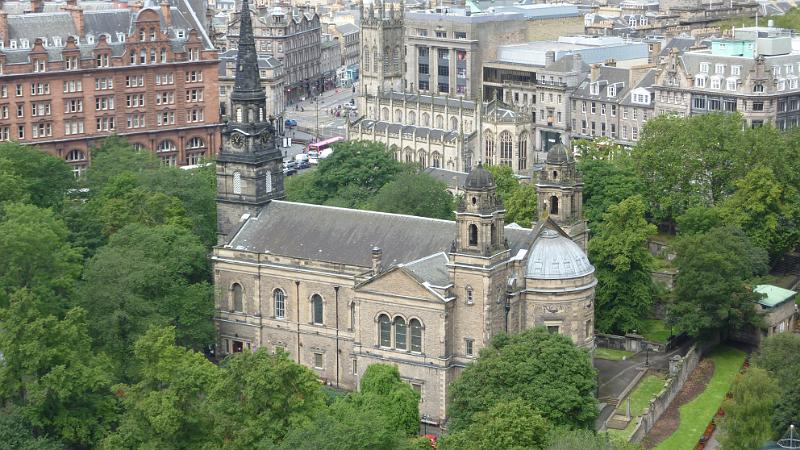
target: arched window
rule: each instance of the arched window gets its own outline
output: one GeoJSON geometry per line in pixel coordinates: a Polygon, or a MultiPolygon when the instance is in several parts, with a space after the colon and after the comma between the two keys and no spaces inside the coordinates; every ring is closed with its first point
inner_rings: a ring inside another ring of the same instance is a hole
{"type": "Polygon", "coordinates": [[[322,297],[318,294],[314,294],[311,299],[312,309],[312,320],[313,324],[320,325],[324,324],[323,315],[323,301],[322,297]]]}
{"type": "Polygon", "coordinates": [[[450,123],[450,127],[451,131],[458,131],[458,119],[455,117],[451,117],[450,123]]]}
{"type": "Polygon", "coordinates": [[[411,336],[411,346],[410,350],[413,352],[422,352],[422,327],[420,322],[416,319],[412,319],[409,323],[410,332],[411,336]]]}
{"type": "Polygon", "coordinates": [[[244,312],[243,301],[243,289],[241,285],[235,282],[232,286],[231,291],[233,307],[233,310],[237,312],[244,312]]]}
{"type": "Polygon", "coordinates": [[[371,62],[370,59],[370,54],[368,46],[364,46],[363,52],[362,52],[364,60],[364,71],[369,71],[371,62]]]}
{"type": "Polygon", "coordinates": [[[407,329],[405,320],[401,317],[397,317],[394,324],[395,334],[395,346],[397,349],[406,350],[407,346],[407,329]]]}
{"type": "Polygon", "coordinates": [[[429,114],[425,112],[425,113],[422,114],[421,119],[421,125],[425,127],[431,126],[430,125],[430,118],[429,114]]]}
{"type": "Polygon", "coordinates": [[[400,51],[400,47],[396,45],[392,53],[392,62],[393,70],[398,73],[401,69],[400,51]]]}
{"type": "Polygon", "coordinates": [[[233,173],[233,193],[238,195],[242,193],[242,185],[241,174],[238,170],[233,173]]]}
{"type": "Polygon", "coordinates": [[[553,174],[553,179],[556,180],[557,180],[558,176],[558,171],[555,171],[554,169],[553,174]]]}
{"type": "Polygon", "coordinates": [[[512,157],[513,139],[511,133],[507,131],[503,131],[499,136],[500,140],[500,165],[504,165],[510,167],[512,166],[512,157]]]}
{"type": "Polygon", "coordinates": [[[550,199],[550,214],[558,214],[559,205],[558,204],[558,198],[555,196],[551,196],[550,199]]]}
{"type": "Polygon", "coordinates": [[[199,137],[192,137],[187,141],[186,148],[189,150],[193,150],[198,149],[205,148],[205,143],[203,139],[199,137]]]}
{"type": "Polygon", "coordinates": [[[351,302],[350,307],[350,330],[354,330],[355,329],[356,319],[356,306],[355,302],[351,302]]]}
{"type": "Polygon", "coordinates": [[[379,345],[382,347],[391,347],[391,323],[389,318],[386,314],[381,314],[378,319],[379,331],[379,345]]]}
{"type": "Polygon", "coordinates": [[[420,149],[418,152],[418,163],[423,167],[427,167],[426,162],[426,154],[424,150],[420,149]]]}
{"type": "Polygon", "coordinates": [[[410,125],[415,125],[416,123],[416,114],[414,111],[410,111],[407,115],[408,123],[410,125]]]}
{"type": "Polygon", "coordinates": [[[473,224],[470,224],[468,228],[469,240],[469,245],[472,246],[476,246],[478,242],[478,230],[477,225],[473,224]]]}
{"type": "Polygon", "coordinates": [[[69,151],[66,157],[66,161],[70,162],[85,161],[86,159],[84,152],[78,149],[74,149],[70,151],[69,151]]]}
{"type": "Polygon", "coordinates": [[[388,121],[389,119],[389,109],[385,107],[381,109],[381,119],[385,121],[388,121]]]}
{"type": "Polygon", "coordinates": [[[466,298],[465,300],[468,305],[474,304],[474,289],[469,286],[468,285],[465,289],[466,298]]]}
{"type": "Polygon", "coordinates": [[[373,72],[377,73],[378,71],[378,66],[380,62],[380,60],[379,53],[377,48],[373,48],[373,62],[372,69],[373,67],[373,72]]]}
{"type": "Polygon", "coordinates": [[[411,148],[407,147],[404,149],[405,161],[407,163],[412,163],[413,161],[413,151],[411,148]]]}
{"type": "Polygon", "coordinates": [[[392,51],[391,50],[388,46],[384,48],[383,63],[383,69],[384,73],[388,73],[390,70],[390,59],[392,55],[391,56],[392,51]]]}
{"type": "Polygon", "coordinates": [[[394,113],[394,122],[398,123],[402,123],[403,117],[402,111],[400,109],[396,109],[394,113]]]}
{"type": "Polygon", "coordinates": [[[265,173],[265,185],[266,191],[267,193],[271,193],[273,189],[272,179],[270,170],[265,173]]]}
{"type": "Polygon", "coordinates": [[[439,129],[443,129],[444,127],[444,118],[442,115],[438,115],[437,114],[436,119],[435,127],[439,129]]]}
{"type": "Polygon", "coordinates": [[[493,223],[491,226],[490,231],[491,229],[491,243],[492,245],[496,245],[497,243],[497,229],[495,224],[493,223]]]}
{"type": "Polygon", "coordinates": [[[276,289],[273,293],[274,306],[275,318],[280,319],[285,319],[285,293],[280,289],[276,289]]]}
{"type": "Polygon", "coordinates": [[[528,137],[527,133],[522,133],[519,138],[518,149],[518,171],[525,171],[527,168],[527,155],[528,137]]]}
{"type": "Polygon", "coordinates": [[[493,164],[494,160],[494,135],[489,131],[484,132],[484,147],[486,159],[486,164],[493,164]]]}
{"type": "Polygon", "coordinates": [[[157,148],[157,152],[160,153],[169,152],[173,152],[177,150],[176,146],[172,141],[168,140],[163,140],[158,144],[157,148]]]}
{"type": "Polygon", "coordinates": [[[431,155],[431,161],[432,167],[438,168],[441,167],[441,157],[439,153],[434,151],[431,155]]]}

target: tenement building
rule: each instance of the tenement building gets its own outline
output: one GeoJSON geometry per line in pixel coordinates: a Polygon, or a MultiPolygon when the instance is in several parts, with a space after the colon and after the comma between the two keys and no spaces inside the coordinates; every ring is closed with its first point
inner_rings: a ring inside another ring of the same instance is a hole
{"type": "Polygon", "coordinates": [[[217,161],[217,201],[219,244],[213,254],[216,291],[216,325],[219,331],[218,351],[222,354],[263,348],[286,352],[291,359],[312,369],[325,383],[354,390],[370,363],[396,364],[403,379],[421,393],[420,412],[437,424],[447,419],[448,386],[497,333],[515,333],[538,325],[567,336],[580,346],[593,349],[594,289],[597,282],[580,238],[577,244],[569,235],[581,235],[578,229],[568,233],[559,223],[572,226],[580,223],[582,186],[571,157],[563,146],[550,154],[545,168],[549,175],[537,187],[540,200],[538,221],[532,229],[505,226],[505,210],[490,173],[479,164],[464,178],[463,197],[454,221],[286,202],[276,128],[263,114],[264,95],[256,70],[258,63],[249,19],[243,16],[235,82],[229,109],[234,112],[222,132],[223,145],[217,161]]]}
{"type": "MultiPolygon", "coordinates": [[[[284,66],[281,62],[269,55],[258,55],[258,68],[261,82],[266,94],[266,115],[271,116],[280,116],[285,108],[284,92],[285,82],[284,66]]],[[[229,95],[232,91],[236,72],[237,50],[233,49],[220,53],[219,58],[219,94],[220,110],[223,120],[228,117],[229,95]]]]}
{"type": "MultiPolygon", "coordinates": [[[[33,12],[13,15],[0,10],[0,139],[32,144],[67,161],[78,175],[91,161],[91,147],[97,146],[104,137],[115,134],[125,137],[136,147],[156,152],[165,165],[195,164],[218,148],[217,133],[219,115],[216,54],[202,26],[189,11],[188,3],[179,8],[166,3],[145,7],[139,4],[127,9],[84,10],[75,0],[68,0],[59,11],[33,12]]],[[[34,11],[45,10],[37,6],[34,11]]]]}

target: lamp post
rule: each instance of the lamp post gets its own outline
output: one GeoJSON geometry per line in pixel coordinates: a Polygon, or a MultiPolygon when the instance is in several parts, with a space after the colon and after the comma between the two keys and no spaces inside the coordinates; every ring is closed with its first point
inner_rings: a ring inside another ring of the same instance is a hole
{"type": "Polygon", "coordinates": [[[429,418],[430,417],[426,414],[423,414],[421,417],[423,424],[424,428],[424,432],[423,434],[427,435],[427,422],[429,418]]]}
{"type": "Polygon", "coordinates": [[[646,356],[645,367],[649,367],[649,346],[650,348],[649,344],[645,344],[646,356]]]}
{"type": "Polygon", "coordinates": [[[510,296],[508,295],[507,294],[504,307],[505,313],[505,332],[508,333],[508,325],[509,313],[511,308],[510,301],[510,296]]]}

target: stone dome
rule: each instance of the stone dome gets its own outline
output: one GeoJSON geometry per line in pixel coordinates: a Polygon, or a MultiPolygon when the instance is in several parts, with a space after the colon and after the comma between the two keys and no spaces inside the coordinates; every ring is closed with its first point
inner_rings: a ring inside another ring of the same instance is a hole
{"type": "Polygon", "coordinates": [[[477,190],[485,189],[489,187],[494,187],[494,181],[490,172],[483,167],[480,162],[476,167],[471,170],[465,179],[464,186],[467,189],[479,189],[477,190]]]}
{"type": "Polygon", "coordinates": [[[592,274],[594,269],[583,250],[573,241],[554,230],[544,229],[529,251],[526,272],[526,278],[549,280],[576,278],[592,274]]]}
{"type": "Polygon", "coordinates": [[[548,152],[546,160],[547,164],[561,164],[567,162],[571,159],[569,153],[568,149],[563,144],[559,143],[552,147],[548,152]]]}

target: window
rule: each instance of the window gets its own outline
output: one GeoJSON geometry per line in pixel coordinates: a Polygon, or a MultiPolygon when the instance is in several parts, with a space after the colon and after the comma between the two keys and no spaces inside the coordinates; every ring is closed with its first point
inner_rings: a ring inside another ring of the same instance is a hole
{"type": "Polygon", "coordinates": [[[474,304],[473,291],[473,289],[469,286],[468,285],[465,289],[465,294],[466,304],[470,305],[474,304]]]}
{"type": "Polygon", "coordinates": [[[113,131],[115,128],[115,121],[113,116],[111,117],[100,117],[96,119],[96,131],[113,131]]]}
{"type": "Polygon", "coordinates": [[[697,75],[695,78],[695,87],[705,87],[706,83],[706,79],[705,76],[701,75],[697,75]]]}
{"type": "Polygon", "coordinates": [[[19,125],[18,128],[18,139],[24,139],[25,137],[25,126],[23,125],[19,125]]]}
{"type": "Polygon", "coordinates": [[[157,123],[158,126],[162,126],[171,125],[175,123],[175,115],[174,111],[164,111],[156,113],[157,123]]]}
{"type": "Polygon", "coordinates": [[[233,310],[237,312],[244,312],[243,299],[243,289],[241,285],[235,282],[232,286],[231,291],[233,310]]]}
{"type": "Polygon", "coordinates": [[[455,39],[467,39],[467,33],[465,32],[461,32],[456,31],[454,34],[455,39]]]}
{"type": "Polygon", "coordinates": [[[755,111],[763,111],[764,109],[764,103],[762,102],[753,102],[752,105],[752,110],[755,111]]]}
{"type": "Polygon", "coordinates": [[[599,95],[599,84],[597,83],[591,83],[590,86],[590,95],[599,95]]]}
{"type": "Polygon", "coordinates": [[[165,105],[174,104],[175,98],[174,91],[164,91],[156,93],[156,105],[165,105]]]}
{"type": "Polygon", "coordinates": [[[38,103],[31,103],[31,114],[33,117],[42,116],[49,116],[51,113],[51,107],[49,102],[42,102],[38,103]]]}
{"type": "Polygon", "coordinates": [[[593,330],[592,325],[592,320],[590,319],[585,322],[585,338],[588,339],[593,335],[592,330],[593,330]]]}
{"type": "Polygon", "coordinates": [[[600,114],[602,115],[606,115],[606,104],[604,103],[601,104],[601,109],[600,114]]]}
{"type": "Polygon", "coordinates": [[[274,305],[275,317],[277,319],[285,319],[285,295],[283,291],[279,289],[276,289],[273,294],[274,305]]]}
{"type": "Polygon", "coordinates": [[[737,79],[728,79],[726,82],[726,89],[729,91],[736,91],[737,89],[737,79]]]}
{"type": "Polygon", "coordinates": [[[130,108],[135,107],[145,107],[145,94],[133,94],[126,96],[126,106],[130,108]]]}
{"type": "Polygon", "coordinates": [[[447,32],[443,31],[436,30],[435,32],[435,36],[438,38],[446,38],[446,33],[447,32]]]}
{"type": "Polygon", "coordinates": [[[142,75],[129,75],[127,76],[126,77],[126,87],[139,87],[144,86],[144,76],[142,75]]]}
{"type": "Polygon", "coordinates": [[[699,71],[702,73],[708,73],[709,71],[709,63],[707,62],[701,62],[700,65],[699,71]]]}
{"type": "MultiPolygon", "coordinates": [[[[31,83],[31,95],[35,96],[36,95],[46,95],[50,94],[50,87],[49,83],[31,83]]],[[[21,91],[20,94],[21,96],[21,91]]]]}
{"type": "Polygon", "coordinates": [[[736,76],[740,76],[741,72],[741,66],[735,65],[733,66],[731,66],[731,75],[736,76]]]}
{"type": "Polygon", "coordinates": [[[191,89],[186,91],[186,101],[189,102],[195,102],[202,101],[203,99],[203,89],[191,89]]]}
{"type": "Polygon", "coordinates": [[[4,105],[0,106],[0,118],[4,119],[8,119],[9,117],[9,106],[7,105],[4,105]]]}
{"type": "Polygon", "coordinates": [[[379,346],[388,348],[391,347],[391,324],[390,320],[388,316],[383,314],[378,317],[379,337],[379,346]]]}
{"type": "Polygon", "coordinates": [[[63,81],[63,93],[82,92],[82,80],[71,80],[69,81],[63,81]]]}
{"type": "Polygon", "coordinates": [[[714,89],[720,89],[721,87],[721,79],[717,77],[712,77],[711,80],[711,88],[714,89]]]}
{"type": "Polygon", "coordinates": [[[324,323],[323,316],[323,301],[322,297],[318,294],[314,294],[311,299],[312,309],[312,323],[317,325],[321,325],[324,323]]]}
{"type": "Polygon", "coordinates": [[[158,85],[170,85],[174,84],[174,74],[172,73],[162,73],[160,74],[156,74],[155,79],[155,84],[158,85]]]}
{"type": "Polygon", "coordinates": [[[65,58],[65,66],[66,70],[75,70],[80,68],[79,65],[79,60],[77,56],[71,56],[65,58]]]}
{"type": "Polygon", "coordinates": [[[469,338],[465,339],[465,350],[466,356],[473,356],[474,354],[474,340],[469,338]]]}
{"type": "Polygon", "coordinates": [[[194,137],[190,139],[189,139],[185,147],[189,150],[204,148],[205,148],[205,143],[203,139],[199,137],[194,137]]]}
{"type": "Polygon", "coordinates": [[[764,85],[759,83],[760,84],[755,84],[753,87],[753,92],[758,93],[763,93],[764,91],[764,85]]]}
{"type": "Polygon", "coordinates": [[[95,97],[96,106],[96,110],[100,111],[101,110],[114,110],[114,96],[102,96],[100,97],[95,97]]]}
{"type": "MultiPolygon", "coordinates": [[[[470,224],[468,228],[469,232],[469,245],[472,246],[477,246],[478,236],[478,230],[476,225],[474,224],[470,224]]],[[[473,200],[475,200],[474,197],[473,200]]]]}
{"type": "Polygon", "coordinates": [[[65,135],[69,135],[80,134],[84,133],[84,122],[81,120],[67,120],[64,122],[65,126],[65,135]]]}
{"type": "Polygon", "coordinates": [[[238,195],[242,194],[242,185],[241,174],[238,170],[233,173],[233,193],[238,195]]]}
{"type": "Polygon", "coordinates": [[[507,131],[503,131],[500,135],[500,165],[511,167],[512,165],[512,152],[513,142],[511,133],[507,131]]]}
{"type": "Polygon", "coordinates": [[[78,149],[74,149],[67,153],[66,160],[68,162],[74,162],[87,160],[86,159],[84,152],[78,149]]]}
{"type": "Polygon", "coordinates": [[[634,126],[633,128],[632,126],[632,131],[631,135],[633,140],[638,140],[638,134],[639,132],[638,127],[634,126]]]}
{"type": "Polygon", "coordinates": [[[127,128],[131,129],[138,128],[142,128],[146,126],[145,121],[145,113],[137,113],[135,114],[127,114],[127,128]]]}
{"type": "Polygon", "coordinates": [[[195,108],[192,109],[188,111],[187,112],[187,121],[192,123],[197,122],[202,122],[204,119],[204,113],[203,109],[195,108]]]}
{"type": "Polygon", "coordinates": [[[596,113],[596,102],[591,102],[591,113],[594,114],[596,113]]]}
{"type": "Polygon", "coordinates": [[[406,350],[407,346],[407,329],[405,320],[401,317],[397,317],[394,324],[395,334],[395,348],[402,350],[406,350]]]}
{"type": "Polygon", "coordinates": [[[23,88],[22,84],[18,84],[20,83],[16,84],[16,96],[19,97],[23,95],[23,88]]]}
{"type": "Polygon", "coordinates": [[[45,123],[41,123],[35,124],[32,128],[32,137],[35,138],[48,137],[52,136],[52,124],[49,122],[45,123]]]}
{"type": "Polygon", "coordinates": [[[611,115],[612,117],[616,117],[617,111],[617,106],[616,104],[612,104],[611,107],[611,115]]]}
{"type": "Polygon", "coordinates": [[[267,193],[271,193],[272,191],[272,185],[271,172],[267,171],[265,174],[265,188],[267,193]]]}
{"type": "Polygon", "coordinates": [[[725,66],[724,64],[715,64],[715,74],[724,74],[724,70],[725,66]]]}
{"type": "Polygon", "coordinates": [[[96,57],[96,67],[109,67],[110,59],[110,55],[108,54],[102,53],[104,54],[98,54],[96,57]]]}
{"type": "Polygon", "coordinates": [[[704,97],[693,97],[693,108],[703,110],[707,109],[706,108],[706,98],[704,97]]]}
{"type": "Polygon", "coordinates": [[[357,359],[353,358],[355,359],[352,359],[352,374],[354,375],[358,375],[358,368],[357,359]]]}
{"type": "Polygon", "coordinates": [[[558,334],[559,332],[560,327],[557,325],[547,325],[547,330],[552,334],[558,334]]]}
{"type": "Polygon", "coordinates": [[[411,346],[410,350],[413,352],[422,352],[422,327],[420,322],[416,319],[412,319],[409,323],[411,338],[411,346]]]}
{"type": "Polygon", "coordinates": [[[95,81],[95,89],[98,90],[106,90],[113,89],[113,78],[96,78],[95,81]]]}
{"type": "Polygon", "coordinates": [[[323,354],[321,353],[316,353],[316,351],[313,355],[314,361],[314,368],[317,369],[323,369],[323,354]]]}
{"type": "Polygon", "coordinates": [[[202,72],[200,71],[187,71],[185,74],[185,81],[188,82],[199,82],[203,81],[202,72]]]}

